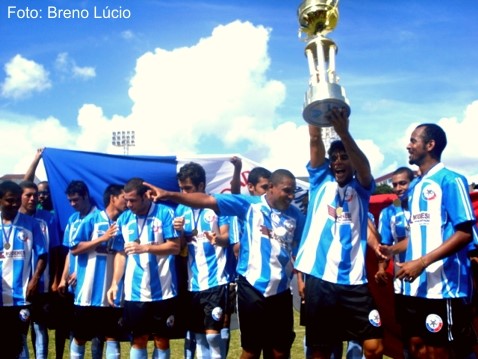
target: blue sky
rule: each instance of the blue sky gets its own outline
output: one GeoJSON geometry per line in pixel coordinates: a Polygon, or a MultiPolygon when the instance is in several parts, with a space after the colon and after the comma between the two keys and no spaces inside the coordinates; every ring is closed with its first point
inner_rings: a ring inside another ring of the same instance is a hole
{"type": "MultiPolygon", "coordinates": [[[[111,132],[118,130],[135,130],[137,145],[130,148],[130,154],[240,154],[273,169],[288,168],[299,176],[304,175],[308,154],[307,126],[302,117],[302,107],[309,76],[304,51],[305,43],[298,38],[297,0],[224,1],[61,0],[5,0],[0,6],[0,122],[2,167],[0,173],[24,173],[39,146],[122,154],[123,149],[111,145],[111,132]],[[48,8],[88,10],[89,17],[80,19],[48,18],[48,8]],[[131,12],[128,19],[94,18],[95,5],[99,15],[107,8],[131,12]],[[27,7],[41,13],[42,19],[19,18],[27,7]]],[[[476,135],[478,124],[478,8],[476,0],[465,0],[451,3],[428,0],[413,1],[343,0],[339,2],[339,23],[328,36],[338,45],[337,72],[351,105],[350,130],[369,158],[376,178],[408,162],[406,146],[413,127],[422,122],[436,122],[447,130],[449,144],[443,156],[444,163],[478,182],[476,135]]]]}

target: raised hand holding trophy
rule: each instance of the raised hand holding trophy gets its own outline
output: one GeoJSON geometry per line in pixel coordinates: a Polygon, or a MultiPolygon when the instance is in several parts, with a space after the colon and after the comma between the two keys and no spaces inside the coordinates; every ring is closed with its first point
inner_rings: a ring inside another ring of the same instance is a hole
{"type": "Polygon", "coordinates": [[[307,44],[305,48],[305,53],[307,58],[310,76],[309,79],[309,86],[305,96],[303,115],[304,120],[310,124],[321,127],[326,127],[331,126],[326,117],[327,112],[334,107],[343,108],[347,111],[347,116],[350,115],[350,109],[349,102],[345,94],[345,90],[339,85],[335,67],[335,58],[337,51],[337,47],[334,41],[324,36],[335,28],[338,20],[338,0],[304,0],[298,8],[298,17],[300,25],[300,34],[305,34],[307,44]]]}

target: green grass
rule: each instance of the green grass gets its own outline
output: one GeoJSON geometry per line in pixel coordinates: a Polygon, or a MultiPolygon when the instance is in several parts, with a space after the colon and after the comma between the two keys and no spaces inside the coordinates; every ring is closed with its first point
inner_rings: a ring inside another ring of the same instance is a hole
{"type": "MultiPolygon", "coordinates": [[[[295,329],[296,337],[292,347],[291,354],[291,359],[304,358],[303,347],[303,340],[305,332],[305,328],[299,325],[299,317],[298,312],[294,311],[295,315],[295,329]]],[[[239,330],[233,330],[231,333],[231,338],[228,358],[239,358],[241,353],[239,330]]],[[[179,359],[183,358],[183,339],[171,340],[170,347],[171,345],[171,359],[179,359]]],[[[50,331],[49,346],[49,354],[48,358],[55,358],[54,337],[54,331],[50,331]]],[[[126,342],[121,342],[121,359],[125,359],[129,358],[129,352],[130,344],[126,342]]],[[[65,359],[69,358],[69,340],[66,340],[64,356],[65,359]]],[[[88,342],[85,354],[85,359],[91,359],[90,342],[88,342]]],[[[148,347],[148,358],[150,358],[153,350],[153,344],[150,340],[148,347]]],[[[30,338],[28,338],[28,342],[30,351],[30,358],[34,359],[30,338]]],[[[384,358],[388,358],[386,355],[384,358]]]]}
{"type": "MultiPolygon", "coordinates": [[[[302,344],[305,330],[304,327],[298,325],[299,321],[298,313],[295,311],[295,326],[296,338],[293,344],[291,355],[291,358],[303,358],[303,349],[302,344]]],[[[228,358],[239,358],[241,353],[239,330],[231,330],[231,338],[228,358]]],[[[171,359],[178,359],[183,358],[183,339],[171,340],[170,347],[171,345],[171,359]]],[[[54,335],[54,331],[49,331],[49,354],[48,358],[55,358],[54,335]]],[[[129,358],[129,354],[130,344],[126,342],[121,342],[121,359],[125,359],[129,358]]],[[[91,359],[90,342],[88,342],[85,354],[85,359],[91,359]]],[[[69,358],[69,340],[67,340],[65,346],[64,359],[69,358]]],[[[153,344],[150,340],[148,347],[148,356],[150,359],[153,349],[153,344]]],[[[34,359],[30,336],[28,342],[30,354],[30,358],[34,359]]]]}

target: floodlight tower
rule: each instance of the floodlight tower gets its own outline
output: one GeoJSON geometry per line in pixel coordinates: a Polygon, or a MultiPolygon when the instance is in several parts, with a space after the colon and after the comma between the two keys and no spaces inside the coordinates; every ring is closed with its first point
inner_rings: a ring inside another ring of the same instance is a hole
{"type": "Polygon", "coordinates": [[[123,147],[124,155],[128,155],[129,153],[129,147],[134,146],[135,146],[135,131],[126,131],[122,130],[120,131],[113,131],[112,134],[112,144],[115,146],[119,147],[123,147]]]}

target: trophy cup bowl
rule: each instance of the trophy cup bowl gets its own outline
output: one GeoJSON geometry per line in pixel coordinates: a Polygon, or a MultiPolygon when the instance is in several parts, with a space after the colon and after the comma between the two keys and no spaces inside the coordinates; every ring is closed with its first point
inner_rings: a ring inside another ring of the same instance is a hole
{"type": "Polygon", "coordinates": [[[343,88],[339,85],[335,83],[319,83],[311,86],[310,85],[305,97],[304,107],[302,115],[306,122],[312,125],[320,127],[328,127],[332,125],[327,118],[327,114],[333,107],[345,109],[347,118],[350,114],[350,107],[343,88]]]}
{"type": "Polygon", "coordinates": [[[301,30],[309,36],[321,33],[321,34],[325,34],[331,31],[336,27],[338,20],[338,0],[304,0],[298,8],[298,16],[301,30]]]}
{"type": "Polygon", "coordinates": [[[337,47],[334,41],[324,36],[336,27],[338,20],[338,0],[304,0],[298,8],[298,16],[300,27],[300,32],[307,35],[307,42],[305,53],[308,61],[309,71],[309,86],[305,96],[303,115],[304,120],[310,124],[321,127],[327,127],[331,125],[327,118],[327,112],[335,107],[345,109],[348,117],[350,114],[350,108],[348,99],[346,98],[345,91],[338,83],[338,79],[335,68],[335,58],[337,51],[337,47]]]}

